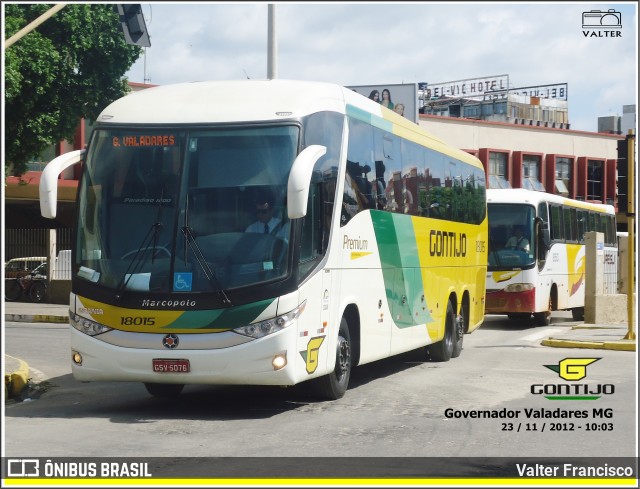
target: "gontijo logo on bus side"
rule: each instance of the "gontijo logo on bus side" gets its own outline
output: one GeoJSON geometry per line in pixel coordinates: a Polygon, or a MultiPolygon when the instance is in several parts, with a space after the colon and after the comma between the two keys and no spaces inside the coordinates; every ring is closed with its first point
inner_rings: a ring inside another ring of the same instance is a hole
{"type": "Polygon", "coordinates": [[[314,337],[310,339],[307,345],[307,349],[303,351],[300,351],[301,356],[305,362],[307,374],[311,374],[315,372],[318,366],[319,351],[322,344],[324,340],[325,336],[320,336],[318,337],[314,337]]]}

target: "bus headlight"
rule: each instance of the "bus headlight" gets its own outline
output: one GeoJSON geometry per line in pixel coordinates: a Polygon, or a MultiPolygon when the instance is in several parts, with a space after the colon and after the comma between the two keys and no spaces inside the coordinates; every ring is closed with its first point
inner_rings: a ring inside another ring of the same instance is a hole
{"type": "Polygon", "coordinates": [[[77,330],[90,336],[95,336],[106,332],[111,330],[112,328],[102,325],[93,321],[70,312],[70,324],[77,330]]]}
{"type": "Polygon", "coordinates": [[[289,326],[300,316],[304,309],[306,304],[306,300],[302,304],[295,309],[287,313],[271,319],[236,328],[233,331],[237,333],[257,339],[277,332],[289,326]]]}
{"type": "Polygon", "coordinates": [[[518,283],[514,284],[511,284],[504,288],[504,292],[522,292],[534,290],[534,285],[530,283],[518,283]]]}

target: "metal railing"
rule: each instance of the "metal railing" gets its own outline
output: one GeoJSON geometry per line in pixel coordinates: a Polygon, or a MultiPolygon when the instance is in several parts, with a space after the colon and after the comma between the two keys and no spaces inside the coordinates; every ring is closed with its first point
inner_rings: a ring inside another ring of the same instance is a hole
{"type": "MultiPolygon", "coordinates": [[[[7,263],[10,259],[24,257],[49,257],[49,229],[5,229],[5,241],[4,245],[5,257],[7,263]]],[[[72,230],[67,228],[55,229],[56,235],[56,247],[55,254],[57,257],[61,250],[68,250],[72,249],[72,230]]],[[[57,260],[61,263],[59,268],[49,267],[57,276],[71,279],[71,275],[70,260],[57,260]],[[65,271],[61,268],[69,268],[65,271]]]]}

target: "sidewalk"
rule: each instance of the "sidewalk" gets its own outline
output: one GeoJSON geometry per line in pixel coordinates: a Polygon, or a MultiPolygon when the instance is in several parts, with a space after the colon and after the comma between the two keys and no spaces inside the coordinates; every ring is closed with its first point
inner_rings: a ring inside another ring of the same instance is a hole
{"type": "MultiPolygon", "coordinates": [[[[579,323],[566,329],[556,337],[550,337],[541,341],[542,346],[562,348],[600,349],[626,351],[636,351],[636,339],[630,340],[624,339],[628,332],[627,323],[615,324],[591,324],[579,323]]],[[[39,304],[28,302],[8,302],[4,301],[5,321],[24,322],[69,323],[69,306],[65,304],[39,304]]],[[[29,369],[27,364],[21,360],[5,354],[5,399],[10,388],[12,397],[18,397],[22,389],[27,385],[29,377],[29,369]]]]}
{"type": "MultiPolygon", "coordinates": [[[[4,321],[22,322],[69,323],[69,306],[66,304],[49,304],[25,302],[11,302],[3,301],[4,321]]],[[[5,400],[11,398],[18,398],[27,385],[30,377],[28,364],[22,360],[6,354],[4,355],[5,375],[5,400]]]]}

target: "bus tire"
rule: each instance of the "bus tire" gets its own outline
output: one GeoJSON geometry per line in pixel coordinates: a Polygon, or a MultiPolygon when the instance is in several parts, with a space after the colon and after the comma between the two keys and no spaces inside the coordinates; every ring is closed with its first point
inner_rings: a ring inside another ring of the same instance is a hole
{"type": "Polygon", "coordinates": [[[551,324],[551,311],[543,311],[545,312],[534,313],[533,316],[535,325],[540,326],[547,326],[551,324]]]}
{"type": "Polygon", "coordinates": [[[549,298],[548,305],[548,311],[538,312],[533,314],[534,324],[538,326],[549,326],[551,323],[551,313],[553,306],[551,298],[549,298]]]}
{"type": "Polygon", "coordinates": [[[29,290],[29,296],[32,302],[37,303],[41,302],[44,300],[46,293],[46,287],[45,283],[40,281],[35,281],[31,286],[29,290]]]}
{"type": "Polygon", "coordinates": [[[5,280],[5,300],[10,301],[16,301],[20,297],[21,293],[21,288],[19,284],[17,278],[12,280],[5,280]]]}
{"type": "Polygon", "coordinates": [[[173,384],[151,383],[144,383],[148,393],[155,397],[166,398],[171,398],[176,397],[180,394],[184,387],[184,384],[173,384]]]}
{"type": "Polygon", "coordinates": [[[456,322],[455,319],[454,309],[450,299],[448,302],[445,321],[445,333],[442,340],[426,347],[427,353],[431,360],[437,362],[447,362],[452,358],[454,350],[455,336],[454,326],[456,322]]]}
{"type": "Polygon", "coordinates": [[[347,320],[344,316],[341,320],[338,336],[335,367],[332,372],[324,376],[320,377],[314,381],[315,393],[321,397],[328,400],[336,400],[344,396],[348,386],[352,363],[352,348],[348,324],[347,320]]]}
{"type": "Polygon", "coordinates": [[[584,307],[578,307],[576,308],[572,308],[571,313],[572,311],[572,318],[577,321],[583,321],[584,319],[584,307]]]}
{"type": "Polygon", "coordinates": [[[508,317],[510,321],[517,322],[528,322],[531,318],[531,314],[529,313],[508,313],[508,317]]]}
{"type": "Polygon", "coordinates": [[[460,356],[463,347],[464,333],[466,322],[466,313],[464,303],[461,307],[459,316],[455,317],[454,330],[454,340],[452,353],[450,358],[456,358],[460,356]]]}

